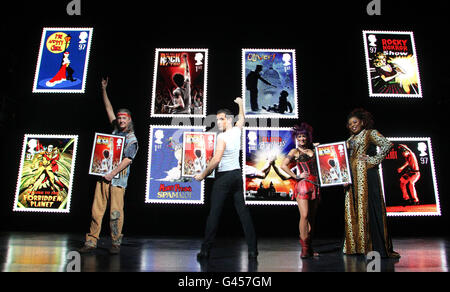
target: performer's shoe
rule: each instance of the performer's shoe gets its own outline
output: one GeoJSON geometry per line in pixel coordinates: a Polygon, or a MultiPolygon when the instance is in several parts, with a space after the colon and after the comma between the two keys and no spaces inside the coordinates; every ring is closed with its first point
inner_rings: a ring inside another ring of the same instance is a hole
{"type": "Polygon", "coordinates": [[[309,257],[309,255],[306,241],[301,239],[299,241],[301,245],[302,248],[300,257],[303,259],[305,259],[309,257]]]}
{"type": "Polygon", "coordinates": [[[319,256],[319,254],[314,252],[311,242],[311,237],[309,236],[304,240],[300,239],[300,243],[302,247],[301,256],[299,256],[303,259],[310,258],[315,256],[319,256]]]}
{"type": "Polygon", "coordinates": [[[120,252],[120,245],[114,245],[114,243],[110,249],[109,248],[109,253],[112,255],[118,255],[120,252]]]}
{"type": "Polygon", "coordinates": [[[197,255],[197,259],[200,260],[208,259],[210,257],[210,253],[209,250],[200,250],[199,254],[198,252],[197,255]]]}
{"type": "Polygon", "coordinates": [[[78,249],[78,252],[81,254],[86,254],[91,252],[97,249],[96,248],[95,246],[88,245],[84,245],[82,248],[78,249]]]}

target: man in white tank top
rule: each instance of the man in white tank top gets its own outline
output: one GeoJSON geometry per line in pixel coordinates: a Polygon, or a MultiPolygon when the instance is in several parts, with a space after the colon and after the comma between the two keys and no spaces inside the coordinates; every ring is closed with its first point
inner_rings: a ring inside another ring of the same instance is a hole
{"type": "Polygon", "coordinates": [[[239,105],[239,119],[233,127],[233,116],[229,110],[225,109],[218,111],[216,116],[217,120],[217,125],[221,133],[217,136],[217,142],[214,156],[208,164],[206,168],[202,173],[195,176],[196,180],[201,181],[207,177],[214,169],[218,168],[212,190],[211,197],[211,209],[207,220],[204,240],[200,251],[197,255],[197,259],[204,259],[209,257],[210,251],[216,234],[221,212],[225,201],[228,195],[233,195],[234,204],[244,230],[245,235],[248,247],[248,257],[255,260],[258,254],[256,236],[251,216],[248,208],[245,204],[243,192],[243,182],[240,164],[241,132],[244,125],[245,125],[244,110],[242,98],[236,98],[234,102],[239,105]]]}

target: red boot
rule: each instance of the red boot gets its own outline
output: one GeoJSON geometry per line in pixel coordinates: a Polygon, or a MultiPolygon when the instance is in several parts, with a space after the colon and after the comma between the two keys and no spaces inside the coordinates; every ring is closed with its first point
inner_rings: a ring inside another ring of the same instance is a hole
{"type": "Polygon", "coordinates": [[[312,253],[310,252],[309,241],[309,237],[305,240],[300,239],[300,243],[302,247],[301,256],[299,256],[303,259],[307,258],[312,257],[312,253]]]}
{"type": "Polygon", "coordinates": [[[301,258],[303,259],[312,257],[317,256],[319,255],[313,251],[311,237],[309,236],[304,240],[300,239],[300,243],[302,246],[301,258]]]}

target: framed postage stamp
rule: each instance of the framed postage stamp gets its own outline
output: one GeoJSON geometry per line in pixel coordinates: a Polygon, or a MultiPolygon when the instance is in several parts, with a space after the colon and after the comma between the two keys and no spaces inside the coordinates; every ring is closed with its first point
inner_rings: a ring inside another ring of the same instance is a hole
{"type": "Polygon", "coordinates": [[[242,49],[242,95],[244,103],[245,113],[246,118],[285,118],[298,119],[298,106],[296,63],[296,59],[295,50],[289,49],[242,49]]]}
{"type": "Polygon", "coordinates": [[[152,203],[187,204],[203,204],[204,200],[204,181],[200,182],[196,181],[193,177],[183,176],[182,170],[183,168],[183,155],[184,133],[202,133],[207,129],[203,126],[162,126],[156,125],[150,127],[148,164],[147,173],[147,181],[145,203],[152,203]]]}
{"type": "Polygon", "coordinates": [[[195,117],[206,117],[207,87],[208,49],[191,49],[157,48],[155,54],[153,84],[151,104],[151,117],[178,117],[182,116],[195,117]]]}
{"type": "Polygon", "coordinates": [[[394,145],[389,153],[382,163],[379,169],[386,206],[387,216],[425,216],[432,215],[437,216],[441,215],[438,189],[437,185],[431,139],[428,137],[387,137],[394,145]]]}
{"type": "Polygon", "coordinates": [[[397,97],[418,98],[422,98],[422,92],[418,62],[413,32],[391,31],[363,31],[365,55],[369,92],[369,96],[374,97],[397,97]]]}
{"type": "Polygon", "coordinates": [[[36,69],[33,87],[33,93],[84,93],[87,73],[90,50],[92,40],[93,28],[55,28],[45,27],[43,30],[36,69]]]}
{"type": "Polygon", "coordinates": [[[344,141],[342,142],[330,143],[316,146],[315,149],[319,176],[321,187],[325,187],[338,185],[349,184],[351,183],[351,178],[348,155],[347,154],[346,142],[344,141]]]}
{"type": "MultiPolygon", "coordinates": [[[[102,176],[106,175],[119,165],[122,160],[123,153],[124,149],[125,137],[121,136],[114,135],[108,134],[96,133],[95,136],[91,155],[91,159],[90,163],[89,174],[93,175],[102,176]]],[[[118,178],[119,174],[115,177],[118,178]]]]}
{"type": "Polygon", "coordinates": [[[76,156],[78,136],[74,135],[56,135],[26,134],[24,137],[15,197],[13,211],[40,212],[69,213],[76,156]]]}
{"type": "MultiPolygon", "coordinates": [[[[201,133],[195,132],[184,132],[183,143],[182,177],[193,177],[198,174],[201,174],[206,168],[210,160],[213,158],[215,150],[216,142],[216,133],[212,132],[201,133]]],[[[214,178],[215,174],[214,171],[207,178],[214,178]]]]}
{"type": "MultiPolygon", "coordinates": [[[[280,168],[283,161],[292,149],[297,147],[292,136],[292,130],[289,128],[262,128],[244,127],[243,134],[243,144],[245,147],[243,153],[243,177],[244,193],[246,204],[251,205],[297,205],[293,192],[296,182],[294,179],[288,179],[289,176],[280,168]]],[[[295,164],[290,165],[294,173],[298,173],[295,168],[295,164]]]]}

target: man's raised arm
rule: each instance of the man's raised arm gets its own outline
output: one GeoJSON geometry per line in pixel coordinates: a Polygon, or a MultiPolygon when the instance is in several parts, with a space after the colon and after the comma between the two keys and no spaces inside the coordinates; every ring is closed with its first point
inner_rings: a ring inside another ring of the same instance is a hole
{"type": "Polygon", "coordinates": [[[244,107],[242,98],[241,97],[237,97],[234,101],[239,107],[238,121],[236,122],[235,126],[240,128],[242,129],[245,125],[244,107]]]}
{"type": "Polygon", "coordinates": [[[105,81],[105,79],[102,79],[101,86],[102,84],[102,94],[103,100],[105,107],[110,123],[112,123],[116,118],[112,105],[108,97],[106,89],[108,84],[109,78],[108,76],[105,81]]]}

